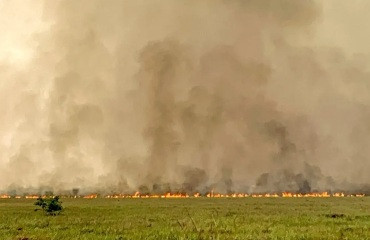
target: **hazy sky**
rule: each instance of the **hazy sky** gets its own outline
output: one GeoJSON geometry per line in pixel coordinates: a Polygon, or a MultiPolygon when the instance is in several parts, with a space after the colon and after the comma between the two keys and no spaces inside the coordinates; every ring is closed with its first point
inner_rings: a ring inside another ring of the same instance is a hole
{"type": "MultiPolygon", "coordinates": [[[[355,0],[351,1],[341,0],[327,0],[325,1],[320,1],[323,10],[323,14],[319,21],[321,22],[316,26],[317,30],[313,37],[315,41],[319,42],[323,45],[339,47],[350,53],[370,54],[370,28],[367,26],[369,21],[370,2],[366,0],[355,0]]],[[[25,61],[31,57],[35,46],[32,42],[32,35],[46,30],[50,23],[42,22],[42,1],[28,0],[0,0],[0,29],[2,36],[0,39],[0,59],[6,59],[9,61],[25,61]]]]}

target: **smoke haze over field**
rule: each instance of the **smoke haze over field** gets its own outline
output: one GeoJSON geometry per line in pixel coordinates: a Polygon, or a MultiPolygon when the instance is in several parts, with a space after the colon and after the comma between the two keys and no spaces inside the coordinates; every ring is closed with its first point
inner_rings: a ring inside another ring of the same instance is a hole
{"type": "Polygon", "coordinates": [[[120,192],[141,191],[165,192],[170,190],[191,192],[215,190],[222,192],[239,191],[250,192],[346,190],[369,189],[370,177],[370,47],[370,31],[363,26],[369,19],[370,2],[363,0],[351,1],[277,0],[224,1],[220,0],[175,0],[133,1],[108,0],[0,1],[0,29],[3,36],[0,41],[0,191],[67,190],[78,188],[84,191],[120,192]]]}

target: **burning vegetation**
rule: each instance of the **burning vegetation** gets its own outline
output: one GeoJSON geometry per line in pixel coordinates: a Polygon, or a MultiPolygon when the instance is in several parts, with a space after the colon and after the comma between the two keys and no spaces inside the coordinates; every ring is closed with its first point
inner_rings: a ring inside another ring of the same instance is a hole
{"type": "MultiPolygon", "coordinates": [[[[138,198],[142,199],[153,198],[172,199],[181,198],[249,198],[247,197],[257,198],[308,198],[306,197],[313,198],[342,197],[365,197],[366,195],[362,193],[352,194],[341,192],[333,193],[323,192],[301,193],[281,192],[283,193],[236,193],[226,194],[216,193],[212,191],[204,194],[198,193],[191,194],[183,193],[176,193],[154,194],[143,194],[139,192],[136,192],[132,194],[98,194],[98,193],[83,195],[63,195],[59,197],[64,198],[82,198],[86,199],[105,198],[119,199],[126,198],[138,198]]],[[[6,194],[0,195],[0,199],[21,198],[30,199],[49,198],[54,196],[40,195],[22,195],[24,196],[16,195],[14,196],[6,194]]]]}
{"type": "MultiPolygon", "coordinates": [[[[24,193],[42,193],[45,185],[58,193],[75,187],[85,189],[85,193],[73,193],[72,196],[91,196],[87,193],[130,193],[128,197],[150,197],[167,198],[200,196],[204,197],[261,196],[307,196],[331,194],[342,191],[347,195],[356,192],[369,194],[370,144],[370,101],[368,90],[369,73],[366,54],[354,54],[331,43],[327,45],[315,31],[327,25],[319,23],[326,17],[322,10],[322,1],[272,0],[235,1],[209,0],[200,1],[164,0],[148,3],[142,0],[132,1],[57,1],[41,1],[37,7],[30,3],[20,5],[39,14],[40,28],[28,24],[29,20],[38,17],[5,15],[5,32],[15,32],[19,39],[5,40],[6,44],[22,42],[30,48],[29,56],[20,65],[17,59],[0,58],[0,112],[5,113],[0,116],[0,190],[15,197],[37,198],[24,193]],[[24,29],[11,27],[7,23],[24,17],[24,29]],[[23,30],[34,32],[27,37],[23,37],[23,30]],[[155,21],[151,21],[152,12],[158,13],[155,21]]],[[[4,5],[11,7],[8,12],[18,11],[19,6],[10,1],[4,5]]]]}

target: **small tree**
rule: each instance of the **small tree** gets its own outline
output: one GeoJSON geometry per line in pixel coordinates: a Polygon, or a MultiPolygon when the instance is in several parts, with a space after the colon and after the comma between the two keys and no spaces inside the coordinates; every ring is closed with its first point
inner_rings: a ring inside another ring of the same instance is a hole
{"type": "Polygon", "coordinates": [[[78,188],[74,188],[73,187],[72,192],[75,198],[76,196],[77,198],[79,191],[79,189],[78,188]]]}
{"type": "Polygon", "coordinates": [[[41,208],[46,214],[51,215],[56,215],[60,213],[60,212],[63,208],[60,201],[58,196],[56,196],[52,198],[46,198],[44,199],[41,197],[40,196],[34,204],[37,206],[41,207],[41,208]]]}

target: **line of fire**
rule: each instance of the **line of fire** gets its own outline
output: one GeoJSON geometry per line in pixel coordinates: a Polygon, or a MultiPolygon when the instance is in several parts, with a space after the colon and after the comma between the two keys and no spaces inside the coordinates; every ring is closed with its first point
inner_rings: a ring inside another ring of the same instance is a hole
{"type": "MultiPolygon", "coordinates": [[[[238,193],[226,194],[216,193],[212,191],[205,194],[196,193],[192,194],[182,193],[176,193],[154,194],[143,194],[139,192],[136,192],[132,194],[106,194],[106,195],[95,193],[84,195],[61,195],[60,198],[83,198],[87,199],[104,198],[120,199],[127,198],[139,199],[161,198],[166,199],[173,198],[249,198],[247,197],[256,198],[317,198],[340,197],[365,197],[365,194],[361,193],[353,194],[347,194],[343,192],[331,193],[327,192],[299,193],[284,192],[280,193],[250,193],[252,194],[244,193],[238,193]]],[[[19,199],[23,198],[28,199],[36,199],[40,197],[46,198],[47,197],[54,197],[51,195],[40,195],[36,194],[28,195],[17,195],[1,194],[0,199],[7,199],[14,198],[19,199]]]]}

